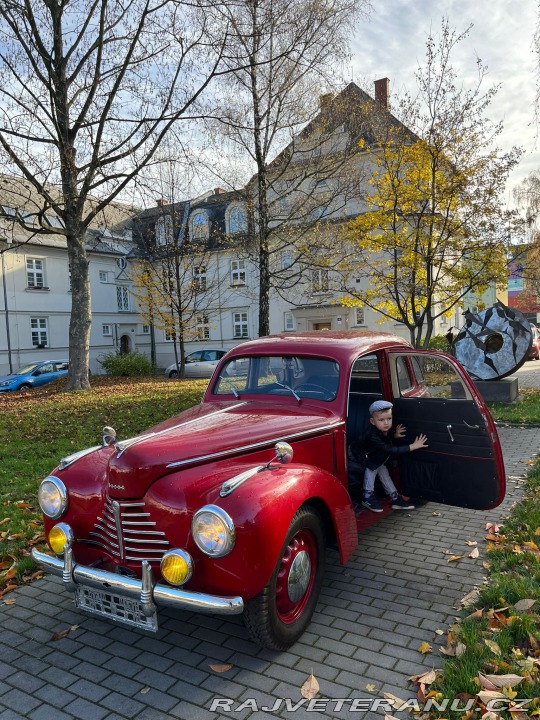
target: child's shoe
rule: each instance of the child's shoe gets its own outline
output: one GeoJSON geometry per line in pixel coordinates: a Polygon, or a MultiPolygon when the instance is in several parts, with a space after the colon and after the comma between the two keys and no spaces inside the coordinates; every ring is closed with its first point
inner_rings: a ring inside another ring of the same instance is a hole
{"type": "Polygon", "coordinates": [[[415,509],[415,505],[409,501],[407,501],[399,495],[394,496],[396,497],[392,497],[392,508],[400,510],[411,510],[415,509]]]}
{"type": "Polygon", "coordinates": [[[362,500],[362,505],[372,511],[377,513],[384,512],[382,507],[375,496],[376,495],[372,495],[362,500]]]}

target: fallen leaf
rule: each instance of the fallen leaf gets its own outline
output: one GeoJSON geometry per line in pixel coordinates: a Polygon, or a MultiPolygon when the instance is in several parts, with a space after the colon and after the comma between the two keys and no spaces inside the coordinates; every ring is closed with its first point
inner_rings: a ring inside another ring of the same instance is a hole
{"type": "Polygon", "coordinates": [[[406,702],[391,693],[385,692],[383,692],[383,697],[389,700],[394,708],[398,708],[403,706],[406,702]]]}
{"type": "Polygon", "coordinates": [[[11,518],[7,517],[5,518],[4,519],[0,521],[0,525],[2,525],[11,520],[11,518]]]}
{"type": "Polygon", "coordinates": [[[504,700],[506,699],[505,695],[501,692],[492,690],[481,690],[477,695],[480,699],[483,704],[487,704],[491,700],[495,700],[500,699],[504,700]]]}
{"type": "Polygon", "coordinates": [[[528,550],[533,552],[536,553],[540,553],[540,547],[539,549],[535,542],[530,541],[528,541],[523,543],[523,546],[527,548],[528,550]]]}
{"type": "Polygon", "coordinates": [[[466,645],[462,643],[458,643],[455,649],[455,653],[456,657],[460,657],[465,653],[466,649],[466,645]]]}
{"type": "Polygon", "coordinates": [[[464,618],[467,620],[480,619],[481,619],[483,615],[483,609],[479,609],[464,618]]]}
{"type": "Polygon", "coordinates": [[[438,635],[444,635],[445,631],[444,631],[440,629],[436,629],[435,632],[438,635]]]}
{"type": "Polygon", "coordinates": [[[12,540],[22,538],[24,537],[24,533],[20,532],[21,533],[16,533],[7,537],[7,540],[12,540]]]}
{"type": "Polygon", "coordinates": [[[227,672],[229,670],[234,666],[230,664],[210,664],[209,666],[214,672],[219,673],[227,672]]]}
{"type": "Polygon", "coordinates": [[[514,609],[519,612],[525,612],[530,609],[536,604],[536,600],[532,599],[522,599],[514,604],[514,609]]]}
{"type": "Polygon", "coordinates": [[[455,648],[448,646],[446,647],[440,647],[439,650],[443,655],[450,657],[454,657],[456,653],[455,652],[455,648]]]}
{"type": "Polygon", "coordinates": [[[56,633],[49,639],[52,641],[57,641],[65,637],[69,634],[70,630],[68,629],[56,633]]]}
{"type": "Polygon", "coordinates": [[[454,562],[464,558],[464,555],[454,555],[450,557],[447,562],[454,562]]]}
{"type": "Polygon", "coordinates": [[[499,526],[494,523],[490,522],[488,522],[485,527],[485,530],[491,533],[499,533],[500,528],[499,527],[499,526]]]}
{"type": "Polygon", "coordinates": [[[3,600],[3,603],[7,605],[13,605],[16,603],[16,599],[6,599],[8,600],[3,600]]]}
{"type": "Polygon", "coordinates": [[[371,684],[367,684],[366,686],[366,690],[369,692],[373,693],[376,692],[377,689],[375,685],[371,684]]]}
{"type": "MultiPolygon", "coordinates": [[[[490,689],[501,688],[512,688],[522,682],[524,678],[518,675],[512,674],[507,674],[503,675],[485,675],[484,678],[491,683],[495,687],[490,689]]],[[[479,672],[479,677],[481,674],[479,672]]]]}
{"type": "Polygon", "coordinates": [[[140,694],[146,694],[150,691],[150,687],[145,687],[140,690],[140,694]]]}
{"type": "Polygon", "coordinates": [[[477,545],[477,541],[465,541],[465,545],[466,544],[469,546],[475,546],[477,545]]]}
{"type": "Polygon", "coordinates": [[[493,641],[488,639],[484,639],[484,642],[487,647],[496,655],[500,656],[501,654],[501,650],[498,644],[493,641]]]}
{"type": "Polygon", "coordinates": [[[314,676],[312,672],[308,678],[304,683],[301,688],[301,695],[305,698],[309,700],[313,699],[318,693],[320,688],[318,682],[314,676]]]}
{"type": "Polygon", "coordinates": [[[479,551],[477,547],[475,547],[471,552],[468,557],[474,559],[478,558],[479,556],[479,551]]]}
{"type": "Polygon", "coordinates": [[[478,588],[475,588],[468,593],[460,600],[460,604],[464,607],[473,603],[477,600],[479,596],[479,592],[480,592],[478,588]]]}
{"type": "Polygon", "coordinates": [[[492,534],[485,535],[485,539],[494,543],[500,543],[504,537],[502,536],[492,534]]]}
{"type": "Polygon", "coordinates": [[[28,503],[24,502],[18,502],[14,504],[16,505],[15,506],[20,509],[27,509],[32,508],[32,505],[28,503]]]}
{"type": "Polygon", "coordinates": [[[422,654],[426,654],[432,652],[432,646],[428,643],[424,641],[420,645],[417,650],[422,654]]]}

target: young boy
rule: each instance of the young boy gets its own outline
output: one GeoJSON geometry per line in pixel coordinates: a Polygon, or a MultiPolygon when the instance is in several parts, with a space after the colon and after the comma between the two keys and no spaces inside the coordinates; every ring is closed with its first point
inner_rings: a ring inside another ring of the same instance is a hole
{"type": "Polygon", "coordinates": [[[427,447],[427,437],[423,434],[418,435],[413,443],[409,445],[394,445],[394,440],[405,436],[406,429],[402,424],[398,424],[392,436],[392,403],[382,400],[377,400],[369,406],[370,423],[363,439],[362,451],[365,455],[366,467],[364,477],[363,500],[362,505],[374,512],[382,512],[383,509],[374,494],[374,487],[376,476],[380,479],[386,494],[390,496],[393,509],[404,510],[414,509],[414,505],[399,495],[396,488],[391,479],[385,463],[390,457],[394,458],[402,454],[427,447]]]}

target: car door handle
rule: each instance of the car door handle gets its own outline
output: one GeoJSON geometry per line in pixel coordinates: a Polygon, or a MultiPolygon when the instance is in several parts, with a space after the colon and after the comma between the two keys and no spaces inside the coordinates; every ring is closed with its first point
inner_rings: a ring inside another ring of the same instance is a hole
{"type": "Polygon", "coordinates": [[[451,441],[451,442],[455,442],[454,438],[451,431],[452,427],[453,426],[449,424],[448,426],[447,424],[447,428],[451,441]]]}
{"type": "Polygon", "coordinates": [[[464,424],[467,428],[472,429],[476,429],[474,430],[480,429],[480,426],[478,425],[472,425],[468,424],[464,419],[463,421],[464,424]]]}

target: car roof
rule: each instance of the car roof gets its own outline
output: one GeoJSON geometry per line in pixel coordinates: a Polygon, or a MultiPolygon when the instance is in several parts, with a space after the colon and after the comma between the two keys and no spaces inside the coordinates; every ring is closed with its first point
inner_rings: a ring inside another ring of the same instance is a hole
{"type": "Polygon", "coordinates": [[[397,348],[412,349],[412,345],[405,339],[389,333],[373,331],[337,331],[323,330],[315,331],[282,333],[255,339],[241,344],[229,351],[228,358],[236,356],[253,355],[284,355],[291,354],[332,358],[339,362],[351,362],[360,354],[364,354],[384,348],[397,348]]]}

